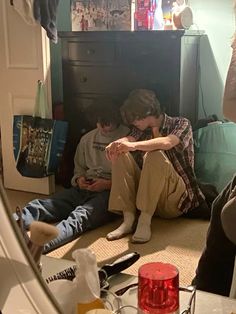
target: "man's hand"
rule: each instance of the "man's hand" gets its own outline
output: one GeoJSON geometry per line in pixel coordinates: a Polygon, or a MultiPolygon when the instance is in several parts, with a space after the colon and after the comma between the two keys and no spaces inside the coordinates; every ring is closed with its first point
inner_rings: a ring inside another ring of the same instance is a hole
{"type": "Polygon", "coordinates": [[[122,139],[124,140],[118,140],[111,143],[106,147],[106,155],[107,159],[111,161],[115,161],[120,154],[125,153],[131,151],[135,151],[136,149],[135,142],[133,142],[126,140],[122,139]]]}
{"type": "Polygon", "coordinates": [[[104,179],[100,178],[97,178],[91,181],[92,180],[87,180],[86,177],[82,176],[76,180],[77,186],[81,189],[98,192],[105,190],[110,190],[111,186],[111,180],[104,179]]]}
{"type": "Polygon", "coordinates": [[[130,151],[135,151],[136,149],[136,144],[135,142],[123,141],[122,142],[118,144],[117,149],[118,155],[124,153],[126,153],[130,151]]]}
{"type": "Polygon", "coordinates": [[[90,184],[84,176],[82,176],[78,178],[77,177],[76,182],[77,186],[81,189],[87,189],[90,184]]]}
{"type": "Polygon", "coordinates": [[[116,160],[119,155],[118,148],[119,144],[120,144],[119,140],[117,141],[115,141],[111,143],[107,146],[105,151],[106,153],[106,158],[111,161],[112,161],[116,160]]]}
{"type": "Polygon", "coordinates": [[[109,180],[101,178],[96,178],[98,179],[94,179],[94,181],[88,185],[87,190],[96,192],[100,192],[106,190],[110,190],[111,186],[111,180],[109,180]]]}

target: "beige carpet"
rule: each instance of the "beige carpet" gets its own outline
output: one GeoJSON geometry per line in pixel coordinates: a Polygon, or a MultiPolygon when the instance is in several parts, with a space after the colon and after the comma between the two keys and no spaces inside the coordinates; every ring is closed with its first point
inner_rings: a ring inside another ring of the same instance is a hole
{"type": "MultiPolygon", "coordinates": [[[[152,238],[148,243],[142,244],[132,244],[128,236],[119,240],[110,242],[105,239],[106,234],[111,231],[119,225],[119,221],[114,222],[84,234],[77,239],[50,253],[48,255],[53,257],[73,260],[72,253],[75,249],[87,247],[91,248],[96,254],[99,266],[113,261],[117,258],[127,253],[136,251],[140,253],[141,257],[138,261],[125,271],[127,273],[137,275],[138,269],[142,264],[155,261],[172,263],[179,269],[180,279],[180,284],[183,286],[190,284],[195,272],[196,267],[203,247],[205,243],[206,231],[209,223],[205,221],[180,218],[172,220],[162,220],[155,217],[152,222],[152,238]]],[[[8,190],[7,193],[13,211],[16,205],[22,206],[32,199],[40,196],[35,194],[8,190]]]]}
{"type": "Polygon", "coordinates": [[[152,224],[153,235],[150,242],[143,244],[132,244],[128,236],[122,239],[110,242],[105,239],[105,235],[119,225],[118,221],[84,234],[72,242],[48,254],[50,256],[58,258],[64,258],[72,260],[72,252],[76,249],[85,247],[89,247],[96,253],[98,264],[101,265],[113,261],[117,258],[129,252],[136,252],[140,253],[141,257],[138,261],[126,270],[124,271],[130,274],[137,275],[139,267],[145,263],[155,261],[171,263],[179,269],[180,285],[185,286],[191,283],[191,279],[193,278],[199,257],[205,242],[205,238],[208,222],[197,220],[192,220],[181,218],[169,221],[154,218],[152,224]]]}

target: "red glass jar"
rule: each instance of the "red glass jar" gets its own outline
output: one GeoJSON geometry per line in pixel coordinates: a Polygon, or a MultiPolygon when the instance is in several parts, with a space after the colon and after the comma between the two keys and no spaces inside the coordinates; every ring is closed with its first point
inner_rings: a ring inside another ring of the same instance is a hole
{"type": "Polygon", "coordinates": [[[175,314],[179,313],[179,274],[178,270],[174,265],[164,263],[156,262],[145,264],[139,268],[138,291],[138,305],[140,314],[175,314]]]}

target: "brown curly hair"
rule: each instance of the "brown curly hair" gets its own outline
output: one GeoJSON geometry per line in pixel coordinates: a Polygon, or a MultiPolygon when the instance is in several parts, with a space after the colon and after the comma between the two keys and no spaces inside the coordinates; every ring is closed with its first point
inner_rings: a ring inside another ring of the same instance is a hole
{"type": "Polygon", "coordinates": [[[129,124],[127,125],[131,124],[136,120],[141,120],[147,117],[148,116],[154,116],[158,118],[162,112],[161,109],[159,101],[156,96],[155,92],[151,90],[143,89],[136,89],[132,91],[131,91],[128,97],[125,101],[124,103],[121,107],[121,115],[124,122],[124,123],[129,124]]]}
{"type": "Polygon", "coordinates": [[[91,126],[96,127],[96,123],[100,123],[103,126],[112,124],[117,125],[119,125],[122,121],[118,104],[111,98],[107,97],[101,97],[93,100],[92,104],[86,108],[86,116],[91,126]]]}

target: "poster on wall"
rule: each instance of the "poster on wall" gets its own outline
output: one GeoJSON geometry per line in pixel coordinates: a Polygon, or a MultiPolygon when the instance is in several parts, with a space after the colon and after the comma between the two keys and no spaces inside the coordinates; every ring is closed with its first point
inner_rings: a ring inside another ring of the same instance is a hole
{"type": "Polygon", "coordinates": [[[134,30],[155,30],[172,29],[172,18],[173,8],[176,4],[176,0],[135,0],[134,21],[134,30]]]}
{"type": "Polygon", "coordinates": [[[107,0],[73,0],[71,6],[71,13],[72,27],[72,31],[93,31],[97,30],[100,31],[107,30],[107,0]]]}
{"type": "Polygon", "coordinates": [[[108,30],[131,30],[131,1],[129,0],[108,0],[108,30]]]}
{"type": "Polygon", "coordinates": [[[130,0],[71,0],[71,11],[72,31],[93,31],[116,30],[130,30],[131,28],[130,0]]]}
{"type": "Polygon", "coordinates": [[[176,0],[162,0],[162,7],[164,23],[165,25],[172,24],[172,16],[173,4],[174,4],[176,0]]]}

